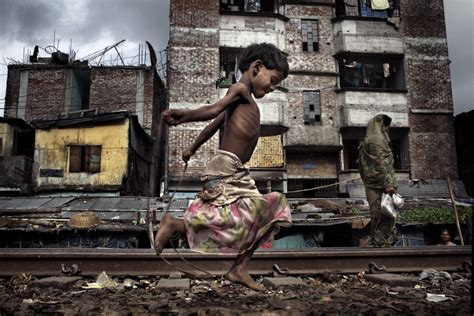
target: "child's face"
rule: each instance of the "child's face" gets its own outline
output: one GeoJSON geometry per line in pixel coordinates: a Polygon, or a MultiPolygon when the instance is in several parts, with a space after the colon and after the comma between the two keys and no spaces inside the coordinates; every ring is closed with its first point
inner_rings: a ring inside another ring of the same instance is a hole
{"type": "Polygon", "coordinates": [[[284,75],[281,71],[274,69],[268,69],[263,65],[261,65],[258,70],[258,71],[252,80],[252,91],[255,98],[262,98],[266,94],[275,90],[276,86],[284,79],[284,75]]]}

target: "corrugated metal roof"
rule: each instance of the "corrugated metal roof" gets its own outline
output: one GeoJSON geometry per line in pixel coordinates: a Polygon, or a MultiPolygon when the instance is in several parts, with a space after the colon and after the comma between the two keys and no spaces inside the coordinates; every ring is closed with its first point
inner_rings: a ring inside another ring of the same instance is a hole
{"type": "Polygon", "coordinates": [[[39,129],[45,129],[53,127],[58,127],[56,128],[64,127],[68,127],[78,125],[91,124],[95,124],[105,122],[109,122],[123,119],[128,117],[131,115],[125,111],[118,111],[114,112],[103,113],[86,117],[68,118],[63,119],[47,120],[34,120],[30,123],[36,128],[39,129]]]}
{"type": "Polygon", "coordinates": [[[121,211],[142,210],[146,210],[150,207],[163,207],[163,203],[155,199],[157,198],[137,197],[78,197],[66,204],[62,209],[65,211],[121,211]]]}
{"type": "Polygon", "coordinates": [[[28,198],[16,197],[14,198],[0,198],[0,210],[37,210],[40,212],[49,209],[58,208],[62,206],[66,203],[74,199],[74,197],[36,197],[28,198]]]}

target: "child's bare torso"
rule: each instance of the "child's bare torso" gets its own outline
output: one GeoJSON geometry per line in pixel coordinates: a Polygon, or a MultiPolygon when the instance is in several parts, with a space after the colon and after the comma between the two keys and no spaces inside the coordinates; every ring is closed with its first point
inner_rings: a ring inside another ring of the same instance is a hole
{"type": "Polygon", "coordinates": [[[224,133],[220,148],[233,153],[244,163],[250,160],[251,157],[257,143],[260,133],[260,114],[258,106],[254,100],[249,101],[241,99],[231,106],[226,113],[224,133]]]}

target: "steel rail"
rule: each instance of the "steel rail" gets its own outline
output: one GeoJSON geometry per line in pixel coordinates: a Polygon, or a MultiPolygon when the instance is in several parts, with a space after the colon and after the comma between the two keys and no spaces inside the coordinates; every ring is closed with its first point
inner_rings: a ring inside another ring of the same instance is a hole
{"type": "MultiPolygon", "coordinates": [[[[278,250],[274,249],[256,251],[249,265],[249,272],[254,275],[267,275],[273,273],[275,263],[283,270],[287,270],[289,275],[308,274],[317,274],[325,272],[338,273],[356,273],[367,270],[370,263],[385,266],[385,272],[410,272],[421,271],[428,268],[446,271],[456,271],[465,262],[471,262],[472,246],[445,247],[439,246],[377,248],[315,248],[278,250]]],[[[197,275],[206,276],[193,269],[179,258],[171,249],[165,249],[163,255],[172,265],[167,264],[150,249],[119,249],[73,248],[36,249],[30,248],[5,248],[0,250],[0,275],[5,276],[17,275],[24,273],[40,276],[58,275],[61,271],[61,266],[69,268],[76,264],[79,268],[82,275],[97,275],[103,271],[110,275],[150,276],[157,275],[164,276],[177,271],[176,267],[192,272],[197,275]]],[[[203,254],[184,249],[178,250],[186,260],[200,268],[215,275],[223,275],[231,265],[236,255],[228,254],[203,254]]]]}

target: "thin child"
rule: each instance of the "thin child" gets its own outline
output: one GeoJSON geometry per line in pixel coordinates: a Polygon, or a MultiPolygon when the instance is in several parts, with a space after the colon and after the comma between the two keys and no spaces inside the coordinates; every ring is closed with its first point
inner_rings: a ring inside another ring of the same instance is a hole
{"type": "Polygon", "coordinates": [[[273,91],[280,82],[288,76],[289,68],[286,56],[274,45],[266,43],[248,45],[242,54],[239,64],[239,69],[242,73],[241,80],[229,87],[226,96],[214,104],[191,110],[171,109],[164,112],[162,117],[165,123],[172,126],[188,122],[214,120],[205,127],[191,146],[183,151],[182,158],[187,163],[192,155],[224,125],[224,132],[218,152],[208,164],[202,176],[203,188],[185,213],[183,219],[176,219],[169,212],[164,215],[155,238],[155,249],[160,252],[175,232],[186,233],[190,248],[197,251],[219,253],[238,252],[236,259],[225,276],[231,281],[242,284],[254,290],[265,289],[253,280],[248,271],[248,264],[255,250],[278,231],[279,226],[291,226],[291,213],[285,196],[277,191],[263,195],[258,190],[253,179],[249,175],[249,170],[243,166],[251,157],[260,135],[260,111],[253,97],[260,98],[273,91]]]}

